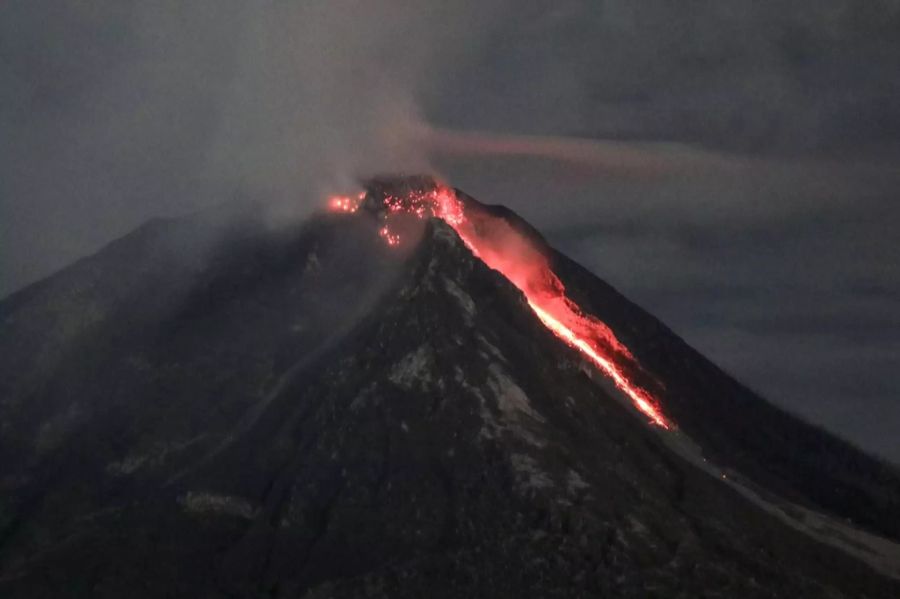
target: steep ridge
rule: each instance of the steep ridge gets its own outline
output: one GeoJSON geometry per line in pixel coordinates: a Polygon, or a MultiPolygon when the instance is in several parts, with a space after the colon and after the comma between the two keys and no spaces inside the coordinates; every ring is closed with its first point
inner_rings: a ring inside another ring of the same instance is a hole
{"type": "Polygon", "coordinates": [[[723,468],[739,471],[768,489],[807,506],[826,511],[874,533],[900,541],[900,469],[884,461],[871,457],[845,441],[786,412],[755,394],[687,344],[660,321],[630,301],[608,284],[547,244],[539,232],[513,212],[501,206],[484,206],[457,190],[466,200],[511,223],[547,255],[554,271],[580,305],[611,327],[638,359],[642,366],[665,384],[664,409],[685,433],[701,446],[705,455],[723,468]]]}
{"type": "MultiPolygon", "coordinates": [[[[59,341],[57,328],[34,332],[39,315],[61,312],[64,321],[82,314],[82,305],[60,308],[56,302],[84,282],[50,282],[53,292],[30,291],[1,303],[4,376],[13,381],[2,401],[5,434],[0,444],[5,465],[0,523],[0,594],[14,597],[190,595],[216,597],[729,596],[897,596],[900,586],[859,561],[790,527],[676,452],[599,372],[538,322],[519,291],[472,255],[453,230],[438,220],[428,221],[420,242],[398,250],[382,243],[371,220],[324,216],[276,235],[258,227],[234,236],[188,273],[161,268],[157,289],[179,289],[179,294],[151,294],[140,286],[100,311],[72,337],[59,341]],[[28,350],[13,357],[18,336],[54,349],[28,350]]],[[[679,358],[654,358],[654,351],[690,351],[665,337],[666,329],[559,255],[554,262],[568,289],[609,324],[671,393],[688,393],[697,380],[667,379],[679,358]]],[[[706,449],[702,417],[682,425],[688,399],[674,399],[671,416],[706,449]]],[[[121,244],[96,255],[93,266],[102,271],[121,244]]],[[[717,459],[739,455],[744,445],[714,447],[717,459]]],[[[789,490],[791,480],[780,474],[772,478],[789,490]]]]}

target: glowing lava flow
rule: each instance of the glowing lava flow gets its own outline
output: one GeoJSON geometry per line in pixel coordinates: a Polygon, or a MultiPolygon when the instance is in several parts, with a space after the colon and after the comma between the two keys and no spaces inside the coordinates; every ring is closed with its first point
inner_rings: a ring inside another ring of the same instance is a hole
{"type": "Polygon", "coordinates": [[[654,400],[643,390],[629,382],[622,372],[609,360],[600,355],[588,342],[576,336],[574,332],[529,299],[529,305],[544,325],[567,343],[579,350],[589,358],[611,378],[617,387],[627,395],[639,410],[651,418],[654,423],[666,429],[670,428],[668,423],[654,404],[654,400]]]}
{"type": "MultiPolygon", "coordinates": [[[[636,360],[608,326],[584,312],[566,294],[564,285],[552,270],[545,256],[519,231],[514,228],[504,219],[476,209],[468,211],[452,189],[434,184],[429,190],[406,189],[400,196],[384,192],[374,211],[385,220],[378,234],[391,246],[399,245],[401,237],[390,229],[389,222],[393,215],[407,215],[423,219],[431,216],[439,218],[453,228],[472,253],[492,269],[499,272],[521,291],[540,322],[557,337],[580,352],[611,379],[615,384],[651,422],[665,429],[672,428],[652,395],[629,378],[627,372],[641,371],[636,360]]],[[[329,207],[336,212],[355,212],[367,199],[367,194],[360,194],[355,201],[343,195],[329,200],[329,207]]]]}

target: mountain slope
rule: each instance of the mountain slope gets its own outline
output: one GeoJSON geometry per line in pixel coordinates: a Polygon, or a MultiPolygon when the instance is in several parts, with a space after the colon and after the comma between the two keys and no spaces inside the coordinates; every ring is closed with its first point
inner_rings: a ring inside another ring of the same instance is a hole
{"type": "Polygon", "coordinates": [[[723,467],[731,467],[789,498],[839,515],[868,530],[900,541],[900,470],[884,461],[872,457],[821,429],[811,425],[769,403],[742,385],[688,345],[661,322],[628,300],[606,283],[565,256],[548,247],[538,233],[516,215],[502,207],[490,207],[497,215],[514,222],[547,249],[554,270],[580,305],[612,327],[644,367],[666,384],[665,408],[681,429],[702,446],[705,454],[723,467]]]}
{"type": "MultiPolygon", "coordinates": [[[[216,226],[224,242],[190,247],[197,260],[160,260],[160,247],[186,253],[181,239],[197,237],[201,222],[160,223],[156,232],[139,231],[76,267],[0,303],[2,374],[2,505],[0,509],[0,594],[13,597],[198,595],[211,597],[504,596],[896,596],[900,586],[840,549],[818,541],[774,516],[683,450],[686,432],[712,460],[739,470],[769,492],[847,515],[804,479],[784,430],[803,426],[751,396],[653,319],[563,256],[553,255],[554,269],[580,303],[609,324],[649,371],[666,384],[665,406],[682,431],[671,435],[650,427],[601,373],[539,323],[518,289],[485,266],[443,221],[429,220],[418,243],[392,249],[379,240],[377,222],[361,214],[316,217],[304,225],[272,232],[260,224],[216,226]],[[780,445],[760,450],[715,403],[730,384],[737,402],[751,403],[780,445]]],[[[896,479],[887,469],[881,482],[838,465],[815,475],[882,498],[889,497],[896,479]]],[[[818,431],[827,460],[853,450],[818,431]]],[[[501,208],[483,208],[525,227],[501,208]]]]}

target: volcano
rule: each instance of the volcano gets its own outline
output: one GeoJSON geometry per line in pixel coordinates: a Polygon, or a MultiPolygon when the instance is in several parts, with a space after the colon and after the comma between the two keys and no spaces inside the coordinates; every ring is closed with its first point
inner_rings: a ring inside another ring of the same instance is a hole
{"type": "Polygon", "coordinates": [[[326,209],[302,223],[271,227],[258,206],[229,206],[179,219],[155,220],[58,273],[0,301],[0,597],[900,597],[900,472],[772,405],[724,373],[652,316],[545,242],[540,233],[507,208],[487,205],[425,176],[369,180],[360,194],[331,198],[326,209]]]}

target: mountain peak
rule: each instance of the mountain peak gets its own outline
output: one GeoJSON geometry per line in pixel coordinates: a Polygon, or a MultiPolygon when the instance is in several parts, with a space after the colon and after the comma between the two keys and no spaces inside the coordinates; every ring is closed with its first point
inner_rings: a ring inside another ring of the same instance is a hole
{"type": "Polygon", "coordinates": [[[189,236],[196,223],[170,223],[182,232],[119,242],[20,297],[0,303],[3,395],[0,401],[0,459],[10,466],[0,479],[0,591],[4,596],[55,597],[81,587],[95,596],[156,597],[167,593],[241,597],[586,596],[708,595],[749,596],[897,596],[896,535],[897,477],[847,445],[771,407],[721,372],[652,317],[546,244],[509,210],[484,205],[432,179],[381,179],[300,226],[279,230],[232,225],[188,269],[157,262],[162,246],[189,236]],[[571,311],[590,327],[564,323],[585,345],[553,328],[538,312],[553,293],[569,301],[547,309],[571,311]],[[656,424],[612,374],[653,395],[671,427],[656,424]],[[136,275],[123,281],[115,266],[127,262],[136,275]],[[810,445],[818,452],[815,468],[806,460],[810,445]],[[587,350],[611,358],[606,369],[587,350]],[[866,532],[837,519],[853,518],[866,532]]]}

